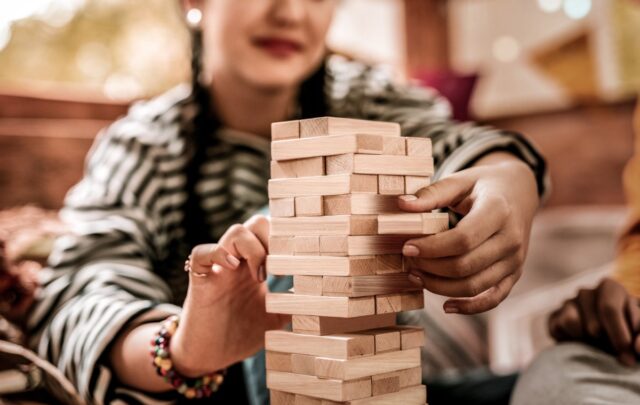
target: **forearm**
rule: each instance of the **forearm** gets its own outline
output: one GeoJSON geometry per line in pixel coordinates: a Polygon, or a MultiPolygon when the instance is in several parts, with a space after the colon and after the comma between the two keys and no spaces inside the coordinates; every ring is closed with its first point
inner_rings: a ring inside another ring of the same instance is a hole
{"type": "Polygon", "coordinates": [[[110,354],[110,359],[112,366],[114,372],[120,381],[126,385],[147,392],[160,392],[172,390],[172,386],[156,373],[155,368],[152,364],[152,360],[149,353],[150,343],[162,326],[160,322],[147,323],[124,330],[114,343],[113,347],[110,354]]]}

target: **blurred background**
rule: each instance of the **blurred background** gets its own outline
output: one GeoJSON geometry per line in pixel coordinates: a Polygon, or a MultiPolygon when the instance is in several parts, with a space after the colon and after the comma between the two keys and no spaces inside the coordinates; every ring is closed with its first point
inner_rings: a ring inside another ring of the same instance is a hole
{"type": "MultiPolygon", "coordinates": [[[[526,273],[510,300],[488,315],[488,357],[496,370],[509,370],[525,364],[548,340],[543,327],[544,315],[581,285],[594,282],[605,271],[615,252],[615,237],[625,219],[624,197],[621,179],[623,168],[633,151],[632,113],[640,82],[640,7],[635,0],[343,0],[329,39],[329,47],[335,52],[357,59],[389,65],[400,80],[437,88],[451,100],[457,119],[470,119],[527,134],[547,156],[554,189],[535,223],[526,273]]],[[[18,230],[41,228],[43,219],[52,220],[68,189],[81,177],[83,160],[98,130],[122,114],[133,100],[153,96],[188,78],[188,37],[177,1],[155,0],[31,0],[0,3],[0,232],[24,241],[20,248],[25,251],[43,249],[30,236],[16,237],[18,230]]]]}

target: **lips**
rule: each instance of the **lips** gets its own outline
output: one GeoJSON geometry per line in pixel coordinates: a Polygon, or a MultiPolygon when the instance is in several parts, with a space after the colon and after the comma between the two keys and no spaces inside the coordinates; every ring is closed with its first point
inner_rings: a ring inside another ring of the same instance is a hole
{"type": "Polygon", "coordinates": [[[266,52],[275,57],[282,58],[290,57],[291,56],[302,51],[302,45],[298,42],[292,40],[274,37],[262,37],[264,38],[259,38],[254,41],[255,45],[266,52]]]}

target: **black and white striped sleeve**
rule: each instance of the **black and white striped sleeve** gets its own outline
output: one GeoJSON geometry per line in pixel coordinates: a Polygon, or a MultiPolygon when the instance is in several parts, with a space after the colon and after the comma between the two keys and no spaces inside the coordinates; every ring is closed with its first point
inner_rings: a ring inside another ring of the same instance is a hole
{"type": "Polygon", "coordinates": [[[86,164],[84,177],[68,194],[61,215],[70,228],[69,234],[57,240],[49,260],[49,267],[45,269],[42,288],[28,318],[28,326],[32,340],[31,345],[38,354],[58,367],[76,387],[88,403],[103,403],[115,393],[116,383],[106,360],[106,350],[119,332],[133,319],[144,314],[149,319],[160,319],[180,311],[179,307],[171,305],[171,291],[166,282],[153,271],[164,238],[162,222],[150,204],[163,176],[158,176],[153,155],[157,146],[138,142],[135,136],[122,136],[122,129],[133,124],[125,119],[114,124],[100,135],[89,154],[86,164]]]}
{"type": "Polygon", "coordinates": [[[426,137],[431,138],[433,145],[433,154],[436,167],[435,179],[439,179],[470,166],[481,157],[496,150],[503,150],[511,152],[529,165],[535,174],[540,195],[545,195],[549,188],[549,183],[545,160],[529,140],[520,134],[471,123],[461,123],[453,121],[450,104],[434,90],[416,86],[395,84],[388,72],[381,68],[368,66],[353,62],[351,63],[333,63],[329,88],[334,114],[376,120],[397,122],[401,124],[403,135],[426,137]]]}

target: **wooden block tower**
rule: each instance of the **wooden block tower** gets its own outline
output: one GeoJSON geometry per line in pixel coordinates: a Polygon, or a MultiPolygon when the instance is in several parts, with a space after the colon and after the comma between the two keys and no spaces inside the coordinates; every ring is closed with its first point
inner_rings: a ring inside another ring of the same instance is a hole
{"type": "Polygon", "coordinates": [[[423,308],[423,291],[408,281],[401,250],[405,241],[416,236],[444,231],[448,226],[448,214],[436,213],[413,214],[401,212],[397,205],[397,195],[411,194],[428,185],[434,170],[430,139],[401,137],[399,124],[394,123],[325,117],[312,119],[274,123],[272,127],[272,158],[269,191],[271,216],[270,249],[266,269],[271,275],[293,275],[294,291],[287,293],[269,293],[266,304],[268,312],[292,315],[292,331],[267,331],[266,336],[267,383],[273,405],[334,404],[426,404],[426,388],[421,384],[420,349],[424,342],[424,332],[421,328],[395,325],[397,312],[423,308]]]}

